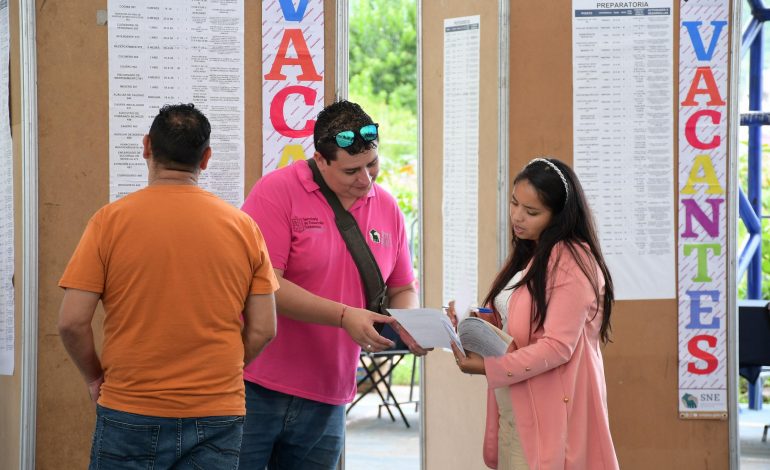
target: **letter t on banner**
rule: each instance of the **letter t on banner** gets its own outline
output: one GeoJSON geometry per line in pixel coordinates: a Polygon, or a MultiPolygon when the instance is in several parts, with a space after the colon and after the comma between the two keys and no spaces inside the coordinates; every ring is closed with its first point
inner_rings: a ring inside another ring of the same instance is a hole
{"type": "Polygon", "coordinates": [[[263,175],[295,161],[311,157],[314,151],[313,132],[316,117],[324,105],[324,25],[323,0],[262,0],[262,62],[263,84],[262,100],[263,132],[263,175]]]}

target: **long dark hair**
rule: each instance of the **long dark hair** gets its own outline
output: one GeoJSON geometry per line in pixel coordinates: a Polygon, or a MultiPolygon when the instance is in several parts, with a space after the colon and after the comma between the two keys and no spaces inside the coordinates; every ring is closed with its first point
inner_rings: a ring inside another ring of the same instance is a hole
{"type": "Polygon", "coordinates": [[[516,273],[531,265],[522,278],[513,288],[525,285],[533,298],[531,317],[539,329],[544,325],[547,309],[546,290],[549,278],[549,259],[554,246],[563,241],[580,268],[590,282],[597,300],[597,315],[599,303],[603,304],[603,315],[600,330],[600,337],[603,343],[610,341],[610,319],[614,295],[612,279],[601,252],[593,218],[578,178],[571,168],[556,158],[532,160],[516,177],[513,186],[525,180],[534,187],[541,201],[552,213],[551,222],[541,233],[538,241],[518,239],[512,229],[512,247],[511,254],[505,265],[498,274],[484,302],[496,310],[494,299],[506,286],[516,273]],[[605,282],[603,300],[596,267],[601,271],[605,282]],[[559,174],[549,163],[555,166],[564,178],[564,182],[559,174]]]}

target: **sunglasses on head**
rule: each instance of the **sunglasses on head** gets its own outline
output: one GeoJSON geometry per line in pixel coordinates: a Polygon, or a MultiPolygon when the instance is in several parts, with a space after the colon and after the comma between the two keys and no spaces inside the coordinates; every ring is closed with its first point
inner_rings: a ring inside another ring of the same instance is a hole
{"type": "MultiPolygon", "coordinates": [[[[343,148],[350,147],[354,143],[356,132],[352,130],[343,130],[334,135],[334,138],[338,147],[343,148]]],[[[360,128],[357,133],[364,141],[369,142],[378,139],[378,123],[366,125],[360,128]]]]}

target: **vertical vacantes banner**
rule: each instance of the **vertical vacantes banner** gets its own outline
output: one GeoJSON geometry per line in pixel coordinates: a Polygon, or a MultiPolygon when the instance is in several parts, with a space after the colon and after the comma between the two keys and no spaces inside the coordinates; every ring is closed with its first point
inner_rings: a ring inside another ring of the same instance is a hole
{"type": "Polygon", "coordinates": [[[682,0],[680,6],[679,111],[678,232],[679,408],[681,418],[726,418],[728,406],[727,387],[727,272],[728,267],[727,232],[728,116],[729,34],[729,0],[682,0]]]}
{"type": "Polygon", "coordinates": [[[313,142],[313,130],[317,114],[323,108],[324,98],[324,21],[323,0],[263,0],[262,7],[263,139],[263,175],[293,162],[311,157],[314,151],[313,142]]]}

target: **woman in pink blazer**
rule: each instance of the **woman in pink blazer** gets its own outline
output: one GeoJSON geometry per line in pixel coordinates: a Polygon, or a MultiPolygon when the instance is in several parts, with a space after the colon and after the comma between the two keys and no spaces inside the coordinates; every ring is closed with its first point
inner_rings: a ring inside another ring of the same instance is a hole
{"type": "Polygon", "coordinates": [[[491,468],[546,470],[595,470],[619,468],[609,428],[601,344],[608,342],[613,294],[612,281],[600,249],[592,217],[576,174],[558,159],[535,158],[515,177],[510,209],[513,236],[511,256],[495,280],[485,300],[493,311],[490,320],[508,332],[514,340],[507,354],[499,357],[483,357],[469,352],[464,356],[455,348],[454,355],[462,372],[485,375],[489,386],[484,452],[485,463],[491,468]]]}

